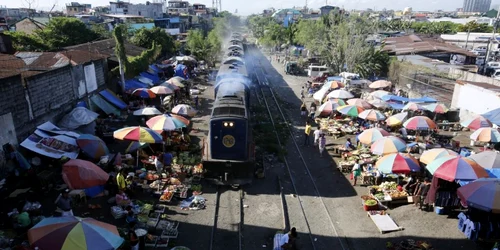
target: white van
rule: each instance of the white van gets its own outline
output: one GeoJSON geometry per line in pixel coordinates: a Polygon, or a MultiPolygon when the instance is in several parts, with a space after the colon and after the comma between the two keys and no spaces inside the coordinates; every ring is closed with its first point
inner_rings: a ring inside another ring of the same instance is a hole
{"type": "Polygon", "coordinates": [[[311,65],[308,67],[308,71],[307,75],[310,77],[315,77],[322,76],[324,72],[325,73],[328,73],[328,67],[326,66],[321,66],[311,65]]]}

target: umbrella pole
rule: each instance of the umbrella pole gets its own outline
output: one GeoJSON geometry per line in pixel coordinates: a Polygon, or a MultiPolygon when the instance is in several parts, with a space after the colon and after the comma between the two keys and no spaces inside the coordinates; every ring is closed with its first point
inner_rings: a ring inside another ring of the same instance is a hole
{"type": "Polygon", "coordinates": [[[139,149],[137,149],[136,154],[136,167],[139,167],[139,149]]]}

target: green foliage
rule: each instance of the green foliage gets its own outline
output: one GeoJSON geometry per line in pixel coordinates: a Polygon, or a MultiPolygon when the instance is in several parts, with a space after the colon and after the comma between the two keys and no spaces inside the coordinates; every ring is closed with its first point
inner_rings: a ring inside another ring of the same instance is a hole
{"type": "Polygon", "coordinates": [[[34,35],[27,34],[23,32],[17,31],[18,32],[14,32],[6,31],[8,32],[4,32],[11,37],[14,48],[17,51],[45,51],[49,50],[49,48],[38,36],[34,35]]]}
{"type": "Polygon", "coordinates": [[[186,42],[186,46],[187,48],[191,53],[193,55],[199,60],[207,60],[209,56],[210,50],[210,46],[208,42],[206,41],[202,31],[200,30],[189,30],[186,42]]]}
{"type": "Polygon", "coordinates": [[[404,31],[406,32],[412,30],[418,34],[452,34],[456,33],[461,25],[459,24],[448,21],[434,22],[413,22],[398,20],[392,20],[388,21],[378,22],[379,29],[386,31],[404,31]]]}
{"type": "MultiPolygon", "coordinates": [[[[124,25],[119,25],[114,28],[113,35],[116,42],[115,53],[123,66],[124,71],[127,78],[131,78],[137,76],[141,72],[147,69],[152,62],[154,62],[161,53],[162,49],[162,46],[153,41],[151,48],[144,51],[139,56],[133,57],[127,57],[124,44],[125,39],[124,37],[127,32],[127,27],[124,25]]],[[[116,72],[116,69],[113,70],[116,72]]]]}
{"type": "Polygon", "coordinates": [[[112,32],[107,30],[106,28],[106,24],[102,23],[94,23],[93,25],[92,23],[90,29],[99,36],[99,38],[103,39],[107,39],[112,37],[112,32]]]}
{"type": "Polygon", "coordinates": [[[458,27],[458,31],[463,32],[472,32],[489,33],[493,32],[493,27],[489,26],[487,25],[489,24],[480,24],[475,21],[471,21],[467,23],[458,27]]]}
{"type": "Polygon", "coordinates": [[[158,27],[154,27],[156,28],[150,29],[142,28],[135,32],[133,36],[130,38],[130,42],[135,45],[146,48],[151,48],[154,43],[162,45],[162,49],[161,53],[165,55],[165,54],[169,56],[174,55],[176,48],[172,36],[167,33],[162,29],[158,27]]]}
{"type": "Polygon", "coordinates": [[[75,45],[88,42],[93,41],[99,38],[99,35],[93,31],[87,28],[85,24],[76,18],[62,17],[55,17],[51,18],[49,22],[44,29],[36,31],[36,35],[51,49],[58,49],[63,47],[75,45]]]}
{"type": "Polygon", "coordinates": [[[288,42],[289,35],[287,34],[287,30],[281,25],[275,22],[273,22],[268,24],[265,28],[264,35],[259,40],[259,41],[262,45],[271,46],[280,46],[285,43],[288,42]]]}
{"type": "Polygon", "coordinates": [[[247,19],[247,26],[249,27],[252,32],[254,37],[258,39],[262,38],[266,29],[266,27],[273,23],[276,23],[275,19],[271,17],[265,17],[257,15],[252,15],[254,16],[249,16],[247,19]]]}

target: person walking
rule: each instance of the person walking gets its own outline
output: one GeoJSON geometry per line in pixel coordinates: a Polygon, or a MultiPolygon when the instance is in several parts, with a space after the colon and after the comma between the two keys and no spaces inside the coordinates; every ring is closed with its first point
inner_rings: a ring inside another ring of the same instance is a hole
{"type": "Polygon", "coordinates": [[[195,108],[198,109],[199,102],[199,98],[197,94],[195,97],[195,108]]]}
{"type": "Polygon", "coordinates": [[[309,115],[310,119],[314,121],[316,109],[316,105],[313,101],[313,103],[311,103],[310,108],[310,113],[309,115]]]}
{"type": "Polygon", "coordinates": [[[317,146],[319,142],[320,137],[322,133],[322,132],[319,125],[318,125],[316,130],[313,132],[314,136],[314,145],[317,146]]]}
{"type": "Polygon", "coordinates": [[[309,121],[307,121],[306,124],[304,132],[305,132],[304,135],[304,146],[310,145],[309,144],[309,136],[311,132],[311,126],[309,121]]]}
{"type": "Polygon", "coordinates": [[[305,89],[303,86],[300,91],[301,100],[303,101],[305,97],[305,89]]]}
{"type": "Polygon", "coordinates": [[[356,163],[353,167],[352,171],[353,181],[353,186],[356,186],[358,177],[361,176],[362,169],[361,165],[357,162],[356,163]]]}
{"type": "Polygon", "coordinates": [[[301,114],[301,116],[304,116],[302,117],[306,116],[307,112],[307,108],[305,103],[303,102],[300,108],[301,114]]]}
{"type": "Polygon", "coordinates": [[[286,234],[281,237],[279,245],[280,249],[294,249],[295,241],[296,237],[297,239],[297,234],[296,229],[297,228],[293,227],[290,232],[286,234]]]}
{"type": "Polygon", "coordinates": [[[319,149],[320,157],[324,156],[323,155],[323,151],[325,150],[326,146],[326,141],[325,134],[321,134],[319,140],[318,145],[319,143],[319,149]]]}

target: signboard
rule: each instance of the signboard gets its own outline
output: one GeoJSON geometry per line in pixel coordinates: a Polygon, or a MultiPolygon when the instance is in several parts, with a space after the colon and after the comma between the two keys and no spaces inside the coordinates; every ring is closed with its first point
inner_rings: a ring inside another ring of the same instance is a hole
{"type": "Polygon", "coordinates": [[[450,64],[455,65],[464,65],[466,58],[466,56],[458,54],[451,54],[450,59],[450,64]]]}

